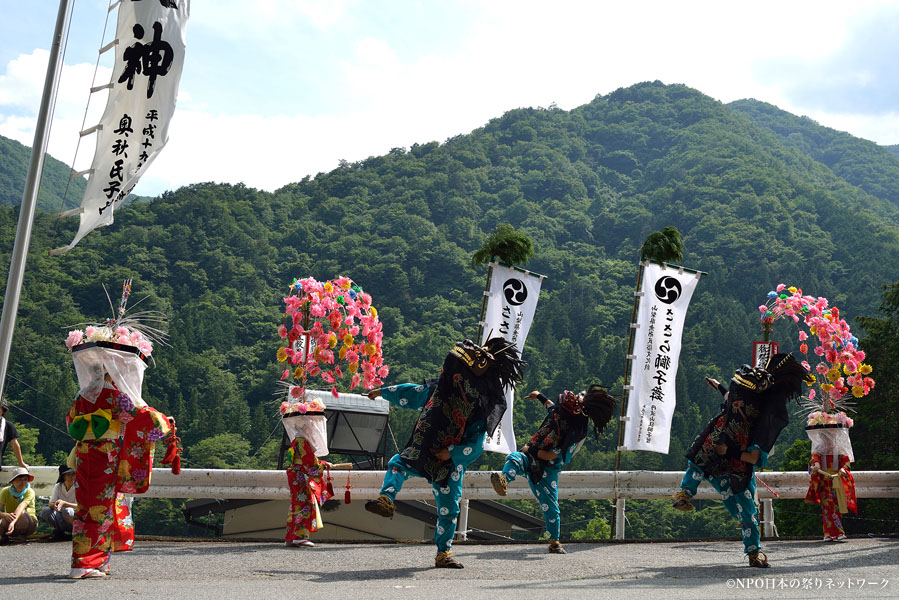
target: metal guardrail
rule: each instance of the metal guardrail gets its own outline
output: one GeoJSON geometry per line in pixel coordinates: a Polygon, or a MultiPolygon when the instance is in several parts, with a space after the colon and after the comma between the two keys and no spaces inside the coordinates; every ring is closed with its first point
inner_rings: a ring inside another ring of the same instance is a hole
{"type": "MultiPolygon", "coordinates": [[[[153,468],[150,490],[142,497],[169,498],[272,499],[285,501],[290,497],[286,476],[282,470],[184,469],[176,476],[168,468],[153,468]]],[[[559,499],[607,499],[616,501],[616,537],[623,540],[625,499],[665,499],[679,489],[684,472],[660,471],[564,471],[559,476],[559,499]]],[[[900,471],[859,471],[853,473],[858,498],[900,498],[900,471]]],[[[760,472],[757,476],[782,499],[805,499],[809,484],[809,475],[805,472],[760,472]]],[[[489,471],[470,471],[465,474],[462,505],[467,506],[467,499],[499,499],[491,486],[489,471]]],[[[378,496],[384,477],[384,471],[350,471],[350,484],[355,497],[370,499],[378,496]]],[[[38,496],[49,496],[58,476],[57,467],[37,466],[30,469],[35,478],[32,484],[38,496]]],[[[433,500],[432,486],[420,478],[411,478],[404,485],[401,495],[404,500],[433,500]]],[[[764,486],[758,486],[758,496],[763,506],[764,536],[771,537],[775,531],[772,501],[776,496],[764,486]]],[[[532,493],[523,477],[509,484],[507,499],[533,499],[532,493]]],[[[720,495],[704,481],[695,497],[699,499],[717,499],[720,495]]],[[[344,471],[335,471],[335,488],[342,488],[346,481],[344,471]]],[[[460,514],[460,530],[464,536],[466,515],[460,514]]],[[[4,467],[3,472],[9,472],[12,468],[4,467]]]]}
{"type": "MultiPolygon", "coordinates": [[[[170,498],[289,499],[289,489],[284,472],[273,470],[183,469],[179,475],[173,475],[168,468],[153,468],[151,487],[144,497],[170,498]]],[[[679,489],[683,472],[660,471],[563,471],[559,479],[559,499],[664,499],[679,489]]],[[[854,474],[858,498],[897,498],[900,494],[900,474],[896,471],[859,471],[854,474]]],[[[805,498],[809,483],[809,475],[805,472],[760,472],[759,477],[783,499],[805,498]]],[[[353,496],[369,498],[378,497],[385,471],[349,471],[353,496]]],[[[470,471],[465,474],[463,496],[472,499],[498,499],[489,481],[489,471],[470,471]]],[[[58,476],[57,467],[35,466],[30,469],[36,480],[31,484],[38,495],[49,496],[58,476]]],[[[402,493],[404,499],[433,499],[432,488],[423,478],[411,478],[405,483],[402,493]]],[[[532,493],[523,477],[510,484],[507,499],[532,499],[532,493]]],[[[700,499],[714,499],[720,496],[704,481],[696,497],[700,499]]],[[[334,471],[335,488],[344,487],[346,471],[334,471]]],[[[759,499],[775,498],[764,486],[759,486],[759,499]]],[[[10,472],[12,467],[4,466],[4,473],[10,472]]],[[[5,477],[0,477],[0,483],[6,484],[5,477]]]]}

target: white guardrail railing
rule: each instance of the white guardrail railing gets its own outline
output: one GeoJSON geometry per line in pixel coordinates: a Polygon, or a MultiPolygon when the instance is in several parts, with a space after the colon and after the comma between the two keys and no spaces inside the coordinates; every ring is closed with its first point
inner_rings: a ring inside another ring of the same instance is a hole
{"type": "MultiPolygon", "coordinates": [[[[143,497],[168,498],[269,499],[289,500],[289,489],[284,471],[274,470],[184,469],[176,476],[167,468],[153,468],[150,490],[143,497]]],[[[559,479],[559,499],[615,499],[617,508],[616,538],[624,539],[624,509],[626,499],[665,499],[679,489],[684,472],[660,471],[563,471],[559,479]]],[[[896,471],[859,471],[853,473],[858,498],[898,498],[900,494],[900,474],[896,471]]],[[[809,485],[809,475],[805,472],[760,472],[758,477],[782,499],[804,499],[809,485]]],[[[350,480],[354,497],[370,499],[378,497],[385,471],[350,471],[350,480]]],[[[466,499],[499,499],[491,485],[488,471],[470,471],[465,474],[463,493],[464,505],[466,499]]],[[[37,466],[29,470],[36,477],[32,484],[38,496],[49,496],[58,476],[57,467],[37,466]]],[[[431,485],[421,478],[410,478],[404,485],[401,497],[407,500],[434,500],[431,485]]],[[[764,536],[772,537],[774,523],[771,500],[776,497],[765,485],[759,485],[757,491],[763,507],[764,536]]],[[[533,499],[532,493],[523,477],[509,485],[507,499],[533,499]]],[[[699,499],[716,499],[720,495],[704,481],[695,497],[699,499]]],[[[460,530],[465,531],[464,515],[460,515],[460,530]]],[[[4,466],[4,476],[13,468],[4,466]]],[[[2,476],[0,482],[5,484],[6,477],[2,476]]]]}

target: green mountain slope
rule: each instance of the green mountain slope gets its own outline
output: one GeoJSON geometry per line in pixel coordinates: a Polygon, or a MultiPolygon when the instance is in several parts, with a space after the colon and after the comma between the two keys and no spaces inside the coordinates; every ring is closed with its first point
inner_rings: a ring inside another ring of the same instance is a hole
{"type": "MultiPolygon", "coordinates": [[[[107,316],[101,282],[114,291],[124,277],[134,277],[134,297],[150,296],[143,306],[170,314],[171,347],[156,350],[157,366],[146,373],[147,401],[177,416],[189,466],[210,465],[211,448],[230,449],[228,464],[274,468],[271,431],[275,430],[276,332],[283,296],[293,278],[350,276],[371,293],[385,326],[385,357],[392,370],[389,382],[416,381],[436,374],[452,342],[475,335],[485,276],[468,265],[472,253],[499,222],[508,222],[532,237],[537,255],[526,267],[547,276],[524,357],[530,364],[523,390],[580,389],[595,381],[621,385],[640,245],[649,233],[674,224],[685,235],[685,266],[705,271],[689,313],[677,382],[678,401],[669,455],[625,452],[621,468],[681,469],[684,450],[722,400],[702,381],[705,376],[727,379],[735,367],[750,360],[753,339],[759,339],[758,306],[778,282],[802,286],[805,292],[829,298],[848,317],[877,314],[882,286],[898,279],[897,208],[851,182],[738,111],[687,87],[653,82],[621,89],[574,110],[515,109],[466,135],[392,151],[265,193],[237,185],[195,184],[119,210],[115,225],[93,232],[72,252],[51,259],[45,251],[68,242],[76,224],[64,222],[54,234],[54,214],[38,214],[10,368],[9,397],[49,422],[61,423],[77,385],[63,342],[66,326],[107,316]]],[[[612,469],[615,458],[615,423],[597,443],[590,439],[571,467],[577,469],[612,469]]],[[[520,444],[528,438],[542,415],[538,403],[518,402],[513,417],[520,444]]],[[[0,249],[6,264],[15,231],[14,210],[0,207],[0,249]]],[[[67,437],[41,426],[40,450],[47,459],[70,446],[67,437]]],[[[394,435],[402,445],[416,415],[399,410],[391,416],[394,435]]],[[[784,433],[782,450],[804,435],[798,418],[784,433]]],[[[785,350],[799,349],[787,325],[774,333],[785,350]]],[[[479,465],[497,467],[504,457],[486,452],[479,465]]],[[[874,173],[875,184],[886,189],[888,176],[874,173]]]]}
{"type": "Polygon", "coordinates": [[[888,206],[896,207],[898,200],[898,182],[900,178],[896,146],[879,146],[873,142],[854,137],[849,134],[825,127],[806,117],[798,117],[769,104],[754,100],[741,100],[730,103],[728,107],[743,113],[756,124],[775,133],[783,144],[793,147],[826,166],[847,182],[884,201],[888,206]]]}
{"type": "MultiPolygon", "coordinates": [[[[53,212],[70,209],[80,205],[86,185],[86,180],[82,178],[69,179],[69,166],[47,154],[45,159],[43,174],[38,200],[38,208],[53,212]]],[[[0,206],[15,206],[21,204],[31,149],[14,140],[0,136],[0,206]]]]}

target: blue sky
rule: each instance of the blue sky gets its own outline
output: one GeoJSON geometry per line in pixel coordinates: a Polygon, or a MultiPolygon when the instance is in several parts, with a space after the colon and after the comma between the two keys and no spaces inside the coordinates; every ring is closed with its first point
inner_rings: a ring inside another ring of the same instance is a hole
{"type": "MultiPolygon", "coordinates": [[[[268,191],[337,166],[339,159],[355,161],[399,147],[465,134],[514,107],[556,105],[568,110],[624,86],[647,80],[683,83],[725,102],[751,96],[843,131],[884,144],[897,144],[900,133],[898,114],[898,21],[897,1],[685,2],[638,0],[629,3],[605,1],[455,0],[193,0],[187,34],[187,55],[169,144],[134,192],[148,196],[198,181],[239,182],[268,191]]],[[[0,0],[0,134],[30,146],[58,0],[0,0]]],[[[99,47],[113,38],[114,12],[104,39],[107,0],[76,0],[50,147],[51,155],[72,165],[99,47]]],[[[94,147],[84,141],[74,162],[77,169],[87,168],[94,147]]],[[[88,127],[100,117],[105,99],[94,97],[88,109],[88,127]]],[[[111,62],[101,63],[97,85],[109,81],[111,62]]]]}

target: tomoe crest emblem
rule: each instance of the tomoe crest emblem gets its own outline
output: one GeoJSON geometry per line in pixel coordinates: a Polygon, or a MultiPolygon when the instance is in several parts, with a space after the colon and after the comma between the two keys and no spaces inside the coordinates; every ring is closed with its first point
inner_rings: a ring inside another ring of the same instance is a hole
{"type": "Polygon", "coordinates": [[[673,277],[665,276],[658,279],[654,287],[654,291],[657,298],[662,302],[666,304],[672,304],[679,298],[682,292],[682,287],[680,281],[673,277]]]}
{"type": "Polygon", "coordinates": [[[524,303],[528,294],[527,290],[523,282],[519,279],[511,278],[506,281],[503,285],[503,291],[506,301],[511,305],[518,306],[524,303]]]}

